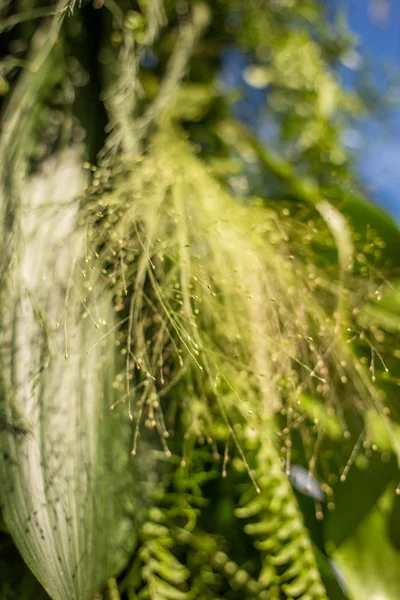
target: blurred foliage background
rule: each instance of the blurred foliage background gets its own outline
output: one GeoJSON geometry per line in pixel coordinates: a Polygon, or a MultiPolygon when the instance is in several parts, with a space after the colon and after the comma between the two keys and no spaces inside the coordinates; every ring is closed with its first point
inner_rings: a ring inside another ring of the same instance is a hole
{"type": "Polygon", "coordinates": [[[336,69],[355,49],[356,40],[343,21],[329,19],[324,5],[316,0],[96,0],[92,3],[1,0],[0,9],[1,50],[0,283],[0,475],[2,522],[0,538],[0,598],[215,600],[223,598],[394,600],[400,596],[399,406],[400,232],[392,219],[369,202],[355,174],[355,159],[343,142],[343,132],[371,112],[371,95],[342,86],[336,69]]]}

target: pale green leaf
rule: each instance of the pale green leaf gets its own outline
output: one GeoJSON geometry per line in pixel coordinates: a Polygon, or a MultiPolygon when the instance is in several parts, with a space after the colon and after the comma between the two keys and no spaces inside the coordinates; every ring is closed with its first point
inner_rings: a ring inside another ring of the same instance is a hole
{"type": "Polygon", "coordinates": [[[70,151],[47,165],[46,170],[25,189],[22,201],[19,238],[23,241],[2,289],[1,321],[2,343],[0,370],[1,411],[4,422],[0,436],[0,476],[3,483],[0,493],[3,512],[7,526],[23,558],[54,600],[90,600],[109,578],[122,568],[135,542],[134,519],[138,504],[135,500],[136,476],[129,452],[129,425],[108,408],[116,399],[113,384],[116,372],[111,304],[109,297],[100,287],[94,256],[90,257],[85,242],[85,233],[77,225],[77,204],[73,201],[83,185],[78,153],[70,151]]]}

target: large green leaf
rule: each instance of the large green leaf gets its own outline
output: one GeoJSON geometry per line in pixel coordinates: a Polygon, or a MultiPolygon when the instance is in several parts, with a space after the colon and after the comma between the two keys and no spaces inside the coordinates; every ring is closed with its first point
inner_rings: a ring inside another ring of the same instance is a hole
{"type": "Polygon", "coordinates": [[[396,460],[392,459],[384,463],[378,454],[374,454],[370,460],[369,467],[364,470],[353,466],[344,482],[337,484],[334,490],[335,510],[327,514],[325,521],[325,536],[329,550],[340,547],[354,534],[356,530],[371,512],[389,483],[395,477],[397,470],[396,460]]]}
{"type": "Polygon", "coordinates": [[[2,287],[1,319],[0,392],[1,406],[0,451],[1,503],[6,524],[23,558],[54,600],[90,600],[110,577],[123,567],[135,541],[135,517],[138,511],[136,474],[129,460],[129,424],[121,420],[117,410],[110,412],[109,407],[117,400],[115,386],[115,342],[110,300],[99,284],[95,256],[85,244],[85,234],[77,225],[77,204],[72,201],[83,185],[78,153],[70,151],[47,165],[46,171],[24,190],[18,237],[24,240],[11,264],[2,287]]]}
{"type": "Polygon", "coordinates": [[[389,518],[393,512],[397,513],[395,520],[398,523],[399,515],[398,507],[394,508],[395,484],[389,487],[374,508],[359,525],[353,533],[333,554],[334,559],[340,567],[347,585],[350,600],[397,600],[400,596],[400,581],[399,577],[400,563],[400,549],[394,545],[389,526],[389,518]]]}

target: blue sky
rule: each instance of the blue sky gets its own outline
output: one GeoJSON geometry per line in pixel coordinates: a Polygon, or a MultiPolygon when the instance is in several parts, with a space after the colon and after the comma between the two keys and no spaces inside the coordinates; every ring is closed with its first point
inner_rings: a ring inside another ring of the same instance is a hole
{"type": "MultiPolygon", "coordinates": [[[[387,111],[384,119],[370,117],[355,125],[355,135],[350,136],[357,157],[360,176],[369,188],[372,198],[400,221],[400,101],[394,100],[391,110],[387,111]]],[[[394,76],[400,77],[400,0],[324,0],[328,6],[344,11],[350,30],[357,35],[359,61],[371,69],[375,85],[385,92],[385,69],[390,69],[394,76]]],[[[341,75],[345,83],[351,87],[355,75],[344,67],[341,75]]],[[[400,97],[400,87],[394,95],[400,97]]]]}
{"type": "MultiPolygon", "coordinates": [[[[373,86],[380,90],[384,97],[389,98],[386,87],[388,68],[392,73],[392,80],[397,77],[397,86],[391,86],[390,94],[392,101],[382,115],[371,115],[356,123],[346,132],[343,141],[354,154],[356,158],[359,176],[368,191],[368,196],[391,214],[400,223],[400,0],[321,0],[328,8],[328,15],[333,21],[340,11],[345,15],[350,30],[358,39],[356,50],[346,63],[353,68],[343,66],[338,73],[346,87],[353,87],[359,70],[367,67],[372,77],[373,86]]],[[[273,145],[276,133],[265,119],[255,117],[259,113],[257,109],[264,104],[265,91],[247,87],[245,98],[236,104],[235,110],[238,116],[255,128],[273,145]]],[[[227,47],[220,76],[222,84],[230,88],[242,87],[244,83],[242,73],[247,64],[247,58],[237,49],[227,47]]]]}

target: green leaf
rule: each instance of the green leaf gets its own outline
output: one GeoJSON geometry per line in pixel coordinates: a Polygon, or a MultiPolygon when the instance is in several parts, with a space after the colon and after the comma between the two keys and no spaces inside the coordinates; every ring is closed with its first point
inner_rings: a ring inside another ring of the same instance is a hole
{"type": "Polygon", "coordinates": [[[99,286],[94,257],[85,252],[85,235],[77,225],[77,206],[73,200],[83,184],[77,152],[69,152],[47,166],[47,174],[38,176],[25,191],[20,226],[25,242],[2,290],[1,314],[2,348],[0,356],[0,389],[1,411],[5,424],[0,432],[0,496],[6,524],[23,558],[49,594],[55,600],[91,600],[97,591],[124,566],[135,541],[134,518],[140,503],[135,503],[136,473],[129,454],[129,427],[119,418],[118,411],[110,412],[109,407],[115,400],[114,382],[116,370],[114,354],[113,318],[110,299],[99,286]]]}
{"type": "MultiPolygon", "coordinates": [[[[391,539],[388,519],[393,506],[395,495],[395,485],[390,485],[376,506],[360,524],[350,537],[334,552],[333,557],[340,567],[346,582],[351,600],[367,599],[396,600],[400,597],[400,582],[399,578],[400,564],[400,550],[394,546],[391,539]]],[[[400,514],[397,510],[397,519],[400,514]]]]}
{"type": "Polygon", "coordinates": [[[335,510],[327,514],[325,518],[325,536],[327,549],[337,548],[343,545],[373,509],[389,483],[397,473],[397,467],[396,462],[393,458],[387,462],[383,462],[378,454],[374,453],[370,460],[368,469],[361,470],[355,466],[351,469],[345,481],[339,484],[334,488],[335,510]]]}

